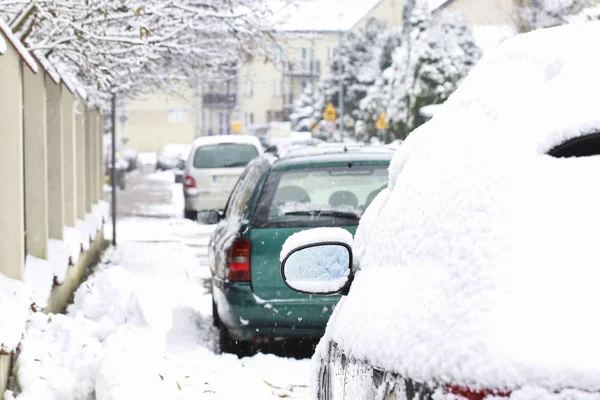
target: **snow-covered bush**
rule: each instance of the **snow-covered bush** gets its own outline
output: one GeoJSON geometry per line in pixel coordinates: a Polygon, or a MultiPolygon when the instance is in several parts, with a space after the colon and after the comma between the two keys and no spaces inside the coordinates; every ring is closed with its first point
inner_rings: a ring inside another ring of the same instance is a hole
{"type": "MultiPolygon", "coordinates": [[[[326,105],[320,86],[315,88],[308,86],[302,93],[298,101],[294,104],[294,108],[290,117],[294,131],[312,131],[315,124],[318,125],[322,118],[322,114],[326,105]]],[[[316,130],[316,136],[318,136],[319,129],[316,130]]]]}
{"type": "MultiPolygon", "coordinates": [[[[515,0],[515,7],[516,9],[513,20],[518,32],[527,32],[531,30],[561,25],[569,22],[575,17],[581,16],[586,13],[586,9],[597,7],[597,1],[593,0],[536,0],[535,2],[528,0],[515,0]]],[[[590,20],[599,19],[591,17],[590,20]]]]}
{"type": "MultiPolygon", "coordinates": [[[[393,50],[390,66],[383,71],[381,75],[369,89],[367,95],[361,102],[361,118],[365,121],[363,134],[367,139],[375,133],[374,126],[381,113],[385,112],[390,126],[387,142],[393,138],[403,139],[420,124],[419,109],[426,105],[440,103],[446,100],[481,56],[481,51],[475,43],[473,33],[466,20],[459,14],[443,12],[432,18],[426,4],[416,3],[408,23],[404,30],[402,44],[393,50]]],[[[386,55],[382,55],[379,60],[385,60],[386,55]]],[[[400,40],[392,35],[391,40],[400,40]]]]}
{"type": "Polygon", "coordinates": [[[340,77],[343,82],[344,90],[344,105],[345,115],[350,117],[354,120],[358,118],[360,101],[365,97],[369,88],[380,74],[379,60],[382,48],[380,45],[382,36],[388,28],[384,22],[371,17],[366,23],[364,27],[355,32],[349,33],[339,54],[343,68],[340,68],[340,60],[336,57],[331,64],[331,77],[325,78],[322,83],[326,103],[330,102],[339,109],[339,99],[340,77]]]}

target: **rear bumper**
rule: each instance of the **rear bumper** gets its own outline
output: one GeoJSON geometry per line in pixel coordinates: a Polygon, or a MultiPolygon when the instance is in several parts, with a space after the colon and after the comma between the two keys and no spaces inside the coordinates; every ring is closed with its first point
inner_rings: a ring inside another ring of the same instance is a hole
{"type": "Polygon", "coordinates": [[[186,210],[192,211],[209,210],[223,210],[225,207],[229,196],[229,192],[214,192],[216,193],[208,192],[198,191],[196,196],[190,196],[188,192],[184,189],[185,205],[186,210]]]}
{"type": "Polygon", "coordinates": [[[304,296],[296,300],[270,300],[262,299],[254,294],[249,283],[224,283],[220,285],[215,285],[213,280],[213,296],[218,309],[219,317],[222,322],[228,329],[231,336],[238,340],[251,340],[261,338],[320,338],[324,334],[326,326],[332,311],[339,299],[335,297],[315,297],[308,299],[304,296]]]}

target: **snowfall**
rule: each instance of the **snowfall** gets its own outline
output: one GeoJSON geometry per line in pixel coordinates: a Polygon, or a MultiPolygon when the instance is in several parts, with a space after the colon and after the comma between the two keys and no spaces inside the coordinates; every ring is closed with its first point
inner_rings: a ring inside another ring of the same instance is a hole
{"type": "MultiPolygon", "coordinates": [[[[13,377],[3,400],[22,400],[37,399],[56,400],[183,399],[212,398],[216,399],[249,398],[255,399],[278,398],[309,398],[310,360],[289,358],[259,353],[254,356],[240,359],[230,354],[219,354],[218,333],[212,324],[211,294],[205,280],[211,275],[207,265],[207,246],[212,229],[175,215],[171,218],[125,218],[117,224],[118,246],[107,250],[98,266],[77,291],[65,314],[31,313],[22,339],[18,348],[13,377]]],[[[153,210],[158,214],[183,209],[180,185],[173,184],[173,202],[153,210]]],[[[155,173],[152,178],[174,181],[171,173],[155,173]]],[[[110,238],[112,227],[105,224],[105,237],[110,238]]]]}

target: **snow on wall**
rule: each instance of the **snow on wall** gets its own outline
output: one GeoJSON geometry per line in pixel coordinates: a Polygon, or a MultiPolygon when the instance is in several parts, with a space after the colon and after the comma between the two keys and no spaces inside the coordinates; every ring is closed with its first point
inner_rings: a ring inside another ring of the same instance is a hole
{"type": "Polygon", "coordinates": [[[79,220],[76,220],[76,228],[79,233],[79,238],[83,251],[88,251],[90,247],[90,236],[89,227],[86,221],[77,219],[79,220]]]}
{"type": "Polygon", "coordinates": [[[52,268],[53,274],[58,284],[62,284],[66,277],[68,271],[69,265],[70,250],[68,245],[64,241],[53,239],[48,239],[48,260],[52,268]]]}
{"type": "Polygon", "coordinates": [[[101,231],[104,220],[103,212],[99,203],[92,205],[92,215],[95,221],[96,229],[97,231],[101,231]]]}
{"type": "Polygon", "coordinates": [[[8,278],[0,273],[0,314],[3,318],[0,318],[0,351],[9,352],[14,350],[20,342],[22,335],[25,330],[25,326],[31,312],[31,302],[30,291],[26,284],[20,281],[8,278]]]}
{"type": "Polygon", "coordinates": [[[40,311],[47,307],[49,298],[54,284],[54,274],[52,264],[46,260],[27,255],[26,257],[25,268],[24,281],[31,293],[31,299],[35,306],[36,311],[40,311]]]}
{"type": "Polygon", "coordinates": [[[71,260],[74,265],[78,262],[80,254],[82,250],[82,235],[81,231],[77,228],[69,227],[64,227],[64,240],[69,250],[69,255],[71,258],[71,260]]]}
{"type": "MultiPolygon", "coordinates": [[[[600,131],[600,118],[596,99],[600,84],[596,78],[600,65],[600,53],[572,43],[589,43],[589,37],[600,37],[600,22],[541,30],[511,38],[485,56],[432,120],[411,134],[398,150],[390,166],[390,188],[381,192],[364,214],[355,235],[354,254],[360,267],[349,294],[335,309],[316,357],[317,362],[329,338],[353,356],[415,380],[516,391],[513,398],[534,398],[526,394],[572,388],[597,394],[600,390],[600,349],[596,344],[600,333],[600,324],[594,316],[600,299],[597,246],[600,194],[596,184],[600,157],[556,158],[546,155],[550,148],[585,134],[600,131]]],[[[559,398],[584,398],[581,394],[559,398]]]]}
{"type": "Polygon", "coordinates": [[[110,215],[110,205],[107,201],[103,200],[99,200],[98,205],[99,211],[102,218],[105,223],[109,221],[110,215]]]}
{"type": "Polygon", "coordinates": [[[17,37],[13,33],[9,26],[3,21],[5,20],[0,19],[0,31],[6,38],[14,47],[21,57],[35,74],[38,72],[38,66],[37,64],[29,52],[17,37]]]}

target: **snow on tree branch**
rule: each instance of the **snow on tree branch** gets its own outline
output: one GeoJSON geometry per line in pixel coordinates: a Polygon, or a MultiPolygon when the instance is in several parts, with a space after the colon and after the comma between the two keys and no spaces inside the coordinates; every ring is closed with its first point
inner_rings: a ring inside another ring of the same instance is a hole
{"type": "Polygon", "coordinates": [[[77,78],[84,85],[92,103],[103,106],[111,90],[126,91],[128,95],[149,85],[168,87],[185,80],[192,86],[207,76],[218,75],[224,66],[235,65],[241,58],[267,54],[272,43],[269,31],[270,11],[267,0],[149,0],[145,1],[97,0],[0,0],[0,17],[8,22],[15,33],[31,50],[40,51],[62,72],[77,78]]]}

